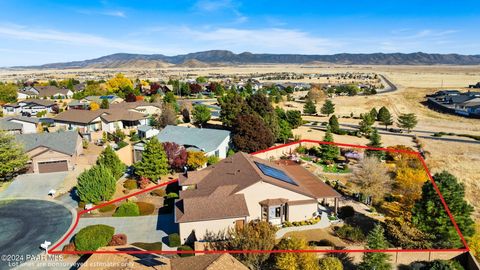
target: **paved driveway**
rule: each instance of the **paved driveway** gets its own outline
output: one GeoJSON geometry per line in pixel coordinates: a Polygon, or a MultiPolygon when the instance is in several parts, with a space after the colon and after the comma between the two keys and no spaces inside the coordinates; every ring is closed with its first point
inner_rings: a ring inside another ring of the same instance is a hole
{"type": "MultiPolygon", "coordinates": [[[[155,215],[131,217],[81,217],[77,226],[71,238],[81,229],[87,226],[92,225],[102,224],[111,226],[115,228],[115,234],[122,233],[127,235],[127,243],[141,242],[145,242],[149,243],[154,242],[159,242],[168,243],[168,234],[178,232],[178,226],[173,221],[173,214],[163,214],[161,215],[155,215]]],[[[169,247],[164,244],[161,250],[169,250],[169,247]]]]}
{"type": "Polygon", "coordinates": [[[50,189],[54,189],[58,190],[67,175],[67,172],[58,172],[54,173],[30,174],[19,175],[8,187],[4,192],[0,192],[0,198],[4,199],[7,198],[20,198],[18,197],[39,198],[44,199],[48,197],[48,192],[50,189]]]}
{"type": "MultiPolygon", "coordinates": [[[[27,255],[36,255],[43,251],[40,248],[40,244],[46,240],[54,243],[60,239],[69,228],[72,222],[72,216],[71,211],[59,204],[53,202],[40,200],[14,200],[10,201],[0,201],[0,255],[5,255],[14,254],[22,256],[25,263],[27,255]]],[[[6,260],[0,260],[0,270],[7,269],[11,269],[6,260]]]]}

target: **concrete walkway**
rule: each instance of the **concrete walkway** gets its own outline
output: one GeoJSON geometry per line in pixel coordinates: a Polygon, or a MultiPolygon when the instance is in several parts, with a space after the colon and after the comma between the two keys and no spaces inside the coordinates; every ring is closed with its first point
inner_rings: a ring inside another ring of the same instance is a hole
{"type": "Polygon", "coordinates": [[[321,219],[318,223],[312,225],[298,226],[282,228],[276,232],[276,239],[279,239],[283,237],[286,233],[300,231],[310,230],[317,229],[321,229],[328,228],[331,224],[327,214],[326,212],[322,212],[321,219]]]}

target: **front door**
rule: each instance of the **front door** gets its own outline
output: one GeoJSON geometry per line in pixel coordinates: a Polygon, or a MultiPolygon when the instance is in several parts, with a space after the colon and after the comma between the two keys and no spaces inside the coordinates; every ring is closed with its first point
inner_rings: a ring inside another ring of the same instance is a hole
{"type": "Polygon", "coordinates": [[[241,220],[236,220],[235,222],[235,226],[236,230],[241,230],[243,229],[245,224],[245,220],[243,219],[241,220]]]}

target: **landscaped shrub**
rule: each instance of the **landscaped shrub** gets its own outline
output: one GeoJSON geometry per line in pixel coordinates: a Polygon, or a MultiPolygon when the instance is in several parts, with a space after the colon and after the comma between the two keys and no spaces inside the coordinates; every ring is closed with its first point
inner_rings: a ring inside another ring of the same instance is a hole
{"type": "Polygon", "coordinates": [[[112,211],[116,209],[116,205],[114,204],[109,204],[107,205],[102,207],[98,209],[100,213],[101,212],[103,213],[112,211]]]}
{"type": "MultiPolygon", "coordinates": [[[[190,246],[186,245],[183,245],[178,247],[177,251],[193,251],[193,250],[190,246]]],[[[192,253],[179,253],[178,255],[181,257],[186,257],[193,256],[196,254],[192,253]]]]}
{"type": "Polygon", "coordinates": [[[140,211],[138,206],[136,203],[130,202],[125,202],[119,206],[113,216],[118,217],[137,216],[141,215],[140,214],[140,211]]]}
{"type": "Polygon", "coordinates": [[[213,165],[219,162],[220,158],[219,160],[219,157],[215,156],[209,156],[207,160],[207,164],[208,166],[213,165]]]}
{"type": "Polygon", "coordinates": [[[177,193],[171,192],[172,193],[168,193],[166,196],[167,199],[175,199],[179,197],[177,193]]]}
{"type": "Polygon", "coordinates": [[[78,208],[83,209],[85,208],[86,203],[82,201],[81,200],[78,204],[78,208]]]}
{"type": "Polygon", "coordinates": [[[163,189],[156,189],[152,191],[151,194],[151,195],[155,196],[164,197],[166,195],[166,191],[163,189]]]}
{"type": "Polygon", "coordinates": [[[137,243],[132,243],[132,245],[143,249],[145,250],[154,251],[161,251],[162,249],[162,242],[147,243],[139,242],[135,242],[137,243]]]}
{"type": "Polygon", "coordinates": [[[139,212],[141,216],[145,215],[149,215],[153,214],[154,210],[155,210],[155,206],[153,204],[145,202],[136,202],[137,205],[139,209],[139,212]]]}
{"type": "Polygon", "coordinates": [[[117,144],[117,150],[122,148],[128,145],[128,143],[124,141],[119,141],[117,144]]]}
{"type": "Polygon", "coordinates": [[[116,234],[115,236],[114,234],[108,245],[109,246],[122,246],[127,244],[127,236],[124,234],[116,234]]]}
{"type": "Polygon", "coordinates": [[[348,225],[344,225],[336,230],[335,232],[340,238],[354,242],[360,242],[364,240],[365,236],[359,227],[355,227],[348,225]]]}
{"type": "Polygon", "coordinates": [[[129,190],[137,189],[138,188],[137,181],[132,179],[129,179],[125,181],[123,185],[124,187],[125,188],[129,190]]]}
{"type": "Polygon", "coordinates": [[[330,246],[334,247],[335,245],[334,243],[327,239],[322,239],[318,241],[311,241],[309,242],[309,246],[330,246]]]}
{"type": "Polygon", "coordinates": [[[62,251],[65,251],[69,252],[76,251],[76,248],[74,242],[70,242],[69,244],[65,245],[62,249],[62,251]]]}
{"type": "Polygon", "coordinates": [[[346,206],[341,207],[339,213],[339,217],[343,219],[351,217],[353,217],[355,213],[354,207],[348,205],[346,206]]]}
{"type": "Polygon", "coordinates": [[[300,146],[296,148],[296,152],[300,154],[305,154],[307,152],[307,148],[302,146],[300,146]]]}
{"type": "Polygon", "coordinates": [[[168,237],[169,244],[167,244],[171,247],[179,247],[181,244],[180,237],[178,233],[171,233],[173,234],[169,234],[168,237]]]}
{"type": "Polygon", "coordinates": [[[101,247],[105,246],[109,243],[112,238],[114,234],[114,228],[110,226],[100,224],[98,225],[94,225],[88,226],[82,229],[76,234],[74,238],[74,242],[75,246],[78,251],[94,251],[101,247]]]}
{"type": "Polygon", "coordinates": [[[151,182],[150,179],[145,177],[141,176],[138,181],[138,185],[140,188],[141,189],[145,189],[150,183],[151,182]]]}
{"type": "Polygon", "coordinates": [[[339,259],[335,257],[327,256],[328,257],[321,258],[319,261],[319,269],[326,270],[343,270],[343,265],[340,259],[339,259]]]}

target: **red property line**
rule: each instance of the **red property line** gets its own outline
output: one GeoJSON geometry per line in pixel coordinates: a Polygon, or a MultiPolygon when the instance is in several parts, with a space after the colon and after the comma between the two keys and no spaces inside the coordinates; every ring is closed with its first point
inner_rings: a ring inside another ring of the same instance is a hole
{"type": "Polygon", "coordinates": [[[256,155],[298,144],[305,143],[328,144],[340,146],[365,149],[409,154],[414,155],[419,158],[443,205],[457,233],[461,239],[464,248],[454,249],[404,249],[398,250],[394,249],[374,250],[369,250],[355,249],[349,250],[345,249],[341,250],[238,250],[198,251],[170,251],[152,250],[112,251],[103,250],[101,251],[67,251],[55,250],[69,238],[78,225],[79,220],[82,215],[91,211],[128,198],[143,193],[177,182],[178,178],[143,190],[116,199],[96,206],[88,210],[83,210],[77,213],[76,219],[74,225],[61,241],[48,250],[48,254],[75,254],[79,255],[84,254],[168,254],[216,254],[227,253],[231,254],[246,253],[359,253],[382,252],[386,253],[409,252],[467,252],[470,250],[467,243],[456,222],[446,202],[426,165],[425,161],[419,152],[400,149],[380,148],[358,145],[305,139],[298,141],[276,146],[263,150],[252,153],[251,155],[256,155]]]}

